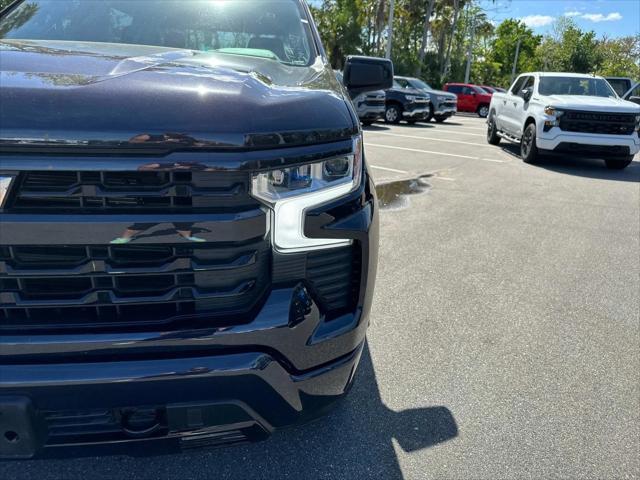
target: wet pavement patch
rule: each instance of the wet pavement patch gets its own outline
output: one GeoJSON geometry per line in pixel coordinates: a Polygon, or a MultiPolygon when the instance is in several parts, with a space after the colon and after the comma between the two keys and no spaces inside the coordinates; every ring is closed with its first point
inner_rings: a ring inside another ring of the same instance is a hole
{"type": "Polygon", "coordinates": [[[432,175],[423,175],[413,179],[390,182],[376,185],[376,191],[380,208],[394,210],[406,208],[410,205],[408,196],[427,192],[432,186],[426,181],[432,175]]]}

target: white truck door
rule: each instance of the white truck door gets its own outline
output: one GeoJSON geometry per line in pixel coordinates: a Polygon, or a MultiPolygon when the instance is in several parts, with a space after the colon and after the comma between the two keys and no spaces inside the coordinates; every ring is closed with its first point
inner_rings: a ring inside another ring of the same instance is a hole
{"type": "Polygon", "coordinates": [[[528,115],[529,105],[529,101],[526,101],[523,94],[523,90],[530,89],[533,91],[535,82],[535,76],[526,76],[514,101],[514,125],[514,130],[513,134],[517,137],[522,137],[524,124],[528,115]]]}
{"type": "Polygon", "coordinates": [[[524,83],[527,77],[523,75],[518,78],[513,84],[507,93],[503,97],[501,101],[501,105],[498,106],[499,110],[498,121],[497,123],[499,130],[502,130],[511,135],[516,135],[517,129],[515,107],[520,97],[518,95],[522,88],[521,87],[524,83]]]}

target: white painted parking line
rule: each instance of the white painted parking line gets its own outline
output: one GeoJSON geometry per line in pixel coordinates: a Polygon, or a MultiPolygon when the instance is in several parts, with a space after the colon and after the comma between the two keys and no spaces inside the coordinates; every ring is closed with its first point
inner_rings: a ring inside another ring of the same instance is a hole
{"type": "Polygon", "coordinates": [[[449,153],[432,151],[402,147],[392,146],[386,145],[376,144],[365,142],[365,146],[369,146],[374,147],[400,150],[421,153],[433,154],[434,155],[448,156],[473,160],[479,160],[479,158],[470,156],[449,153]]]}
{"type": "Polygon", "coordinates": [[[382,135],[398,137],[407,138],[426,140],[432,141],[436,141],[448,143],[453,143],[473,146],[478,147],[493,148],[493,146],[488,144],[482,143],[477,143],[455,140],[421,136],[400,134],[377,132],[376,131],[376,135],[382,135]]]}
{"type": "MultiPolygon", "coordinates": [[[[440,132],[465,135],[474,136],[485,137],[486,134],[480,133],[475,133],[465,132],[458,130],[448,130],[440,128],[433,129],[433,133],[440,132]]],[[[431,133],[431,131],[427,132],[424,133],[431,133]]]]}
{"type": "Polygon", "coordinates": [[[447,156],[472,160],[478,160],[491,162],[496,163],[508,163],[508,160],[501,160],[485,158],[476,157],[464,155],[442,152],[431,151],[427,150],[402,147],[386,145],[376,144],[365,142],[365,146],[400,150],[413,152],[430,154],[443,156],[447,156]]]}
{"type": "Polygon", "coordinates": [[[370,168],[382,170],[391,172],[405,174],[409,172],[401,170],[391,168],[378,166],[374,165],[368,165],[370,168]]]}
{"type": "Polygon", "coordinates": [[[506,163],[509,161],[507,160],[501,160],[485,158],[479,158],[479,160],[491,162],[498,163],[506,163]]]}
{"type": "Polygon", "coordinates": [[[447,181],[456,181],[456,179],[447,177],[439,176],[434,177],[434,178],[447,181]]]}

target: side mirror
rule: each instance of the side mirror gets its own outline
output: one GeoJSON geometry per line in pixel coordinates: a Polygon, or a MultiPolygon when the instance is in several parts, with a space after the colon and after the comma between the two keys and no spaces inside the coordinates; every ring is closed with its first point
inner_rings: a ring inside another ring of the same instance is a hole
{"type": "Polygon", "coordinates": [[[359,56],[348,56],[344,67],[343,76],[343,81],[352,98],[362,93],[377,90],[385,90],[391,88],[393,84],[393,65],[391,61],[383,58],[359,56]]]}
{"type": "Polygon", "coordinates": [[[533,94],[533,89],[529,87],[524,89],[521,92],[521,97],[526,101],[524,102],[529,102],[533,94]]]}
{"type": "Polygon", "coordinates": [[[640,96],[630,96],[628,99],[628,101],[635,103],[640,105],[640,96]]]}

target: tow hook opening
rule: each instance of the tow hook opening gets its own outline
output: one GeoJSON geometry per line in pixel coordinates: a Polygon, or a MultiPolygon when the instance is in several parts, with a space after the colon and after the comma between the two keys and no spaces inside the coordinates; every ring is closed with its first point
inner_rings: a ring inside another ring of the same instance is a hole
{"type": "Polygon", "coordinates": [[[116,411],[116,417],[123,432],[128,436],[132,438],[143,438],[152,436],[156,434],[167,426],[166,409],[161,407],[153,408],[124,408],[116,411]]]}

